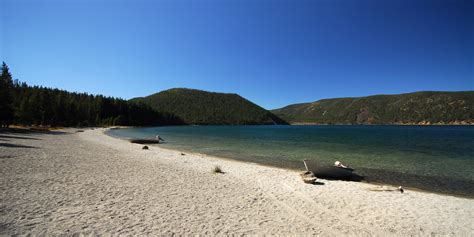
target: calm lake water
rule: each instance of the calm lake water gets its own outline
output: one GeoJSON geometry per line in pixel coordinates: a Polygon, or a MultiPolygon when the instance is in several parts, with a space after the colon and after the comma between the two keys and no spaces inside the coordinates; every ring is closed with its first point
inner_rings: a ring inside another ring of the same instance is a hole
{"type": "Polygon", "coordinates": [[[287,168],[304,169],[302,159],[314,159],[326,164],[333,164],[336,159],[356,169],[356,173],[365,176],[365,180],[369,182],[377,182],[408,186],[433,191],[474,197],[474,126],[178,126],[172,127],[132,128],[109,130],[109,135],[125,138],[152,138],[159,134],[167,142],[158,146],[213,155],[239,160],[259,163],[287,168]]]}

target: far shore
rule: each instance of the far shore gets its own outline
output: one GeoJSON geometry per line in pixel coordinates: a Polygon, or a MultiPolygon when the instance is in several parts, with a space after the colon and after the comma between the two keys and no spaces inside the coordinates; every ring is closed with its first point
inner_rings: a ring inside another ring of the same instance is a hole
{"type": "Polygon", "coordinates": [[[474,125],[474,123],[403,123],[383,124],[343,124],[345,123],[337,124],[322,123],[304,122],[295,122],[293,123],[288,124],[291,125],[322,125],[335,126],[339,125],[344,126],[470,126],[474,125]]]}
{"type": "MultiPolygon", "coordinates": [[[[295,122],[287,124],[290,126],[301,126],[305,125],[310,126],[470,126],[474,125],[474,123],[432,123],[405,123],[383,124],[351,124],[339,123],[335,124],[325,123],[303,122],[295,122]]],[[[0,128],[0,132],[5,131],[9,129],[32,130],[44,131],[55,130],[67,129],[71,128],[84,129],[97,128],[110,129],[133,128],[138,128],[141,126],[112,125],[114,126],[96,126],[98,127],[90,126],[64,127],[60,127],[36,125],[18,125],[14,124],[9,126],[9,128],[0,128]]],[[[221,126],[219,125],[202,125],[184,124],[179,125],[161,125],[164,126],[221,126]]],[[[148,127],[157,127],[155,126],[145,126],[148,127]]],[[[262,126],[260,125],[251,125],[254,126],[262,126]]],[[[241,126],[240,124],[235,126],[241,126]]]]}

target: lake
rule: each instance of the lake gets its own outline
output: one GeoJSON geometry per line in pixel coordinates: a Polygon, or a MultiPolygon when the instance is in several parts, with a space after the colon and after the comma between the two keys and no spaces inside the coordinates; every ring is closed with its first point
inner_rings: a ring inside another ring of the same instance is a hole
{"type": "Polygon", "coordinates": [[[436,192],[474,197],[474,126],[338,126],[323,126],[181,126],[113,129],[108,131],[108,135],[124,138],[153,138],[158,134],[166,140],[162,147],[207,154],[244,161],[294,169],[304,170],[303,159],[313,159],[325,164],[332,164],[338,160],[356,169],[356,173],[365,177],[365,181],[401,185],[436,192]]]}

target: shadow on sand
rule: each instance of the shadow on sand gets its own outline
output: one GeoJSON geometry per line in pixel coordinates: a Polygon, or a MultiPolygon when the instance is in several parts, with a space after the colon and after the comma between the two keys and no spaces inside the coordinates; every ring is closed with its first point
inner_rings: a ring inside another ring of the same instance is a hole
{"type": "Polygon", "coordinates": [[[23,145],[16,144],[4,143],[0,143],[0,147],[16,148],[33,148],[37,149],[38,147],[23,145]]]}
{"type": "MultiPolygon", "coordinates": [[[[40,140],[40,139],[32,137],[15,136],[7,135],[6,135],[0,134],[0,138],[15,139],[19,139],[32,140],[40,140]]],[[[4,139],[0,139],[2,140],[4,139]]]]}
{"type": "Polygon", "coordinates": [[[4,128],[0,129],[0,134],[26,134],[24,135],[33,134],[45,134],[56,135],[67,134],[67,132],[51,130],[36,128],[4,128]]]}

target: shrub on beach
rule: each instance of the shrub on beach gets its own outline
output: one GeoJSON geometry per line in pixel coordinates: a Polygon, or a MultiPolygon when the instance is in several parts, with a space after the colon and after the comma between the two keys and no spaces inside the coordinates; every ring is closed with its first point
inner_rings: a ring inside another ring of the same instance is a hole
{"type": "Polygon", "coordinates": [[[223,172],[220,166],[216,165],[212,170],[212,172],[216,174],[219,173],[223,173],[223,172]]]}

